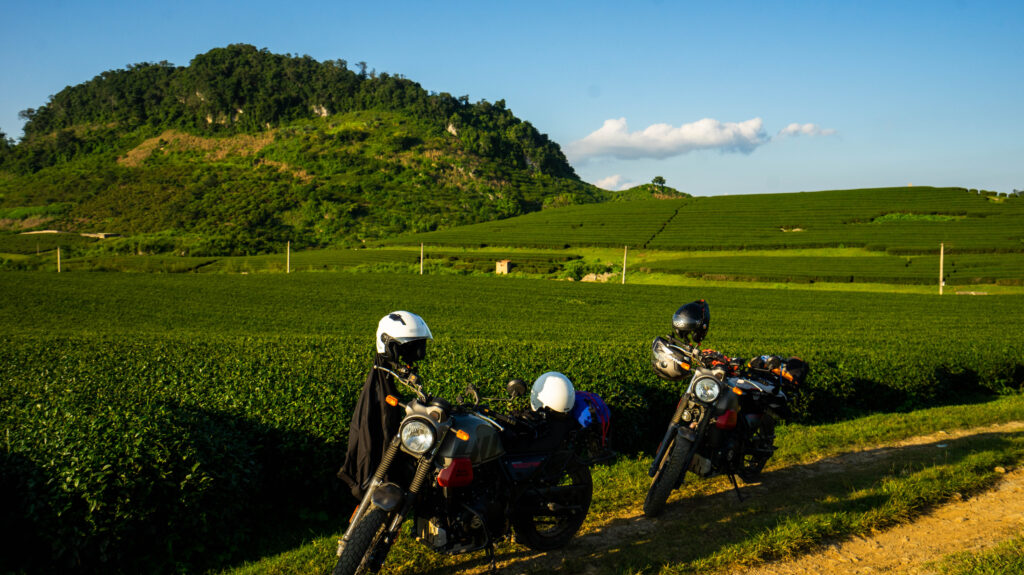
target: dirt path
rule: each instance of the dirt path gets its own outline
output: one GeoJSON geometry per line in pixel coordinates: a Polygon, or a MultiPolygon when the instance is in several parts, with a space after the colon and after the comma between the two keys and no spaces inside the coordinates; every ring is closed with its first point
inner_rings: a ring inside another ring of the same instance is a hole
{"type": "Polygon", "coordinates": [[[938,508],[910,524],[903,525],[865,537],[859,537],[829,546],[826,550],[806,555],[795,560],[767,564],[733,572],[745,575],[782,575],[820,573],[848,573],[852,574],[891,573],[921,574],[931,572],[923,565],[949,554],[962,551],[981,551],[1024,531],[1024,469],[1010,472],[993,490],[938,508]]]}
{"type": "MultiPolygon", "coordinates": [[[[954,552],[983,550],[1024,530],[1024,469],[1007,470],[1002,481],[988,491],[941,506],[909,523],[864,537],[858,537],[833,544],[822,550],[789,560],[748,567],[736,566],[729,572],[745,575],[780,575],[822,573],[904,573],[917,575],[927,573],[923,565],[954,552]]],[[[616,546],[619,542],[647,538],[652,530],[659,529],[659,522],[642,519],[641,509],[626,509],[577,537],[576,541],[567,549],[546,554],[518,553],[513,557],[499,557],[498,565],[502,574],[559,570],[565,560],[574,558],[587,560],[595,550],[616,546]]],[[[931,434],[831,457],[801,465],[792,471],[800,475],[817,475],[827,473],[842,473],[843,469],[897,456],[900,448],[933,444],[986,433],[1008,433],[1024,430],[1024,421],[931,434]]],[[[460,572],[483,572],[482,565],[462,565],[460,572]]],[[[758,485],[745,488],[757,490],[758,485]]]]}
{"type": "MultiPolygon", "coordinates": [[[[831,545],[826,549],[791,560],[771,563],[732,572],[745,575],[783,575],[817,573],[848,573],[853,574],[890,573],[922,574],[931,572],[925,565],[948,554],[964,551],[981,551],[1024,531],[1024,468],[1007,472],[1002,481],[988,491],[937,508],[912,522],[864,537],[858,537],[831,545]]],[[[948,438],[952,439],[976,433],[1009,432],[1024,429],[1024,421],[1012,423],[953,433],[942,432],[901,442],[897,446],[920,445],[948,438]]],[[[858,461],[857,454],[851,454],[847,463],[858,461]]],[[[875,450],[870,456],[876,457],[885,450],[875,450]]]]}

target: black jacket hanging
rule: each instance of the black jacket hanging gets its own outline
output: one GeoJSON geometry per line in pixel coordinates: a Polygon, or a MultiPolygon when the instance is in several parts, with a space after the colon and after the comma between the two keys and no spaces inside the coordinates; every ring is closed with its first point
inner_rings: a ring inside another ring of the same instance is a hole
{"type": "Polygon", "coordinates": [[[351,419],[345,462],[337,476],[346,482],[357,499],[361,498],[380,462],[389,441],[396,433],[402,417],[400,411],[384,402],[387,395],[398,395],[394,384],[392,375],[376,366],[388,366],[385,357],[378,354],[362,388],[351,419]]]}

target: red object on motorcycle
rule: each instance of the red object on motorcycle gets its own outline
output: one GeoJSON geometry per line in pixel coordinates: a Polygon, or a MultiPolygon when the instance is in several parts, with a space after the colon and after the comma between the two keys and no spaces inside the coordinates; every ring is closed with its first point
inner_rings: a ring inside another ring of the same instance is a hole
{"type": "Polygon", "coordinates": [[[720,429],[730,430],[736,426],[737,418],[737,412],[733,410],[728,410],[716,419],[716,427],[720,429]]]}
{"type": "Polygon", "coordinates": [[[448,466],[442,469],[437,478],[438,485],[442,487],[462,487],[472,483],[473,477],[472,461],[468,458],[454,458],[448,466]]]}

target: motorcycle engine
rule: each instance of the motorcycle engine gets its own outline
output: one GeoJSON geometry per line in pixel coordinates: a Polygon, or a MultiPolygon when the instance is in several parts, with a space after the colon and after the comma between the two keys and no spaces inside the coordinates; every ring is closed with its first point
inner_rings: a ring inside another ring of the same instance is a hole
{"type": "Polygon", "coordinates": [[[737,442],[736,433],[731,430],[727,431],[713,428],[708,432],[708,438],[702,453],[710,463],[711,470],[706,469],[707,465],[702,463],[700,467],[703,472],[692,470],[702,477],[708,477],[713,473],[727,472],[735,467],[740,460],[737,442]]]}
{"type": "Polygon", "coordinates": [[[466,488],[450,489],[447,494],[446,510],[429,518],[418,517],[415,526],[417,539],[425,544],[436,552],[455,554],[483,549],[488,543],[501,537],[505,531],[504,498],[494,491],[492,483],[483,488],[472,486],[466,488]]]}

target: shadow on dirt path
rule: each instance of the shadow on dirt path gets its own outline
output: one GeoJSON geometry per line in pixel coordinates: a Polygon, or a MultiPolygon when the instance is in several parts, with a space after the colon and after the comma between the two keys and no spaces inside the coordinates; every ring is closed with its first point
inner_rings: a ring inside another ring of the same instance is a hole
{"type": "MultiPolygon", "coordinates": [[[[996,450],[1024,437],[1024,421],[976,429],[937,433],[871,449],[765,471],[761,483],[741,487],[745,500],[740,503],[726,479],[693,482],[674,493],[662,517],[653,520],[642,517],[639,501],[620,515],[589,526],[564,550],[539,554],[517,545],[498,550],[497,563],[502,574],[554,572],[566,573],[657,572],[661,567],[686,563],[708,557],[728,546],[751,540],[781,524],[788,517],[870,511],[886,504],[887,496],[866,491],[884,478],[959,461],[978,449],[996,450]],[[666,545],[664,533],[679,532],[679,545],[666,545]]],[[[904,569],[952,552],[972,548],[983,541],[996,541],[1024,527],[1024,471],[1011,471],[994,488],[966,499],[955,494],[951,503],[923,511],[913,522],[864,537],[851,538],[796,559],[746,568],[738,565],[729,572],[757,575],[830,572],[880,572],[904,569]]],[[[480,553],[455,564],[429,573],[486,573],[489,566],[480,553]]]]}

